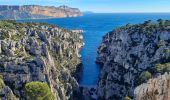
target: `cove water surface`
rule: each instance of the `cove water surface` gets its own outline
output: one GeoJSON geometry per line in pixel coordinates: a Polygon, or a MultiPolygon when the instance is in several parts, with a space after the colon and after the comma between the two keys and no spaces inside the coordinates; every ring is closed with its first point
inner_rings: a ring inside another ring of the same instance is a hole
{"type": "Polygon", "coordinates": [[[62,27],[70,29],[80,29],[84,30],[84,33],[83,33],[85,45],[81,51],[82,58],[81,58],[83,65],[84,69],[83,70],[83,74],[81,79],[79,83],[84,86],[94,86],[96,85],[99,78],[100,68],[95,62],[97,54],[97,49],[101,42],[102,38],[105,34],[113,29],[114,29],[123,25],[125,25],[129,23],[135,24],[136,23],[141,23],[147,20],[156,20],[160,18],[163,19],[170,19],[170,13],[147,13],[125,14],[121,13],[123,14],[88,14],[80,17],[70,18],[63,18],[51,19],[31,20],[22,20],[22,22],[24,21],[29,22],[27,21],[38,22],[45,22],[53,24],[56,24],[62,27]]]}

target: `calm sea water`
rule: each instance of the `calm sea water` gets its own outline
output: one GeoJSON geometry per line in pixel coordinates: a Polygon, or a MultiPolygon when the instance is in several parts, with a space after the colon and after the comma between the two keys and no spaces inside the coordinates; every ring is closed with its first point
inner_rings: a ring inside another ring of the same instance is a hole
{"type": "Polygon", "coordinates": [[[73,18],[67,18],[51,19],[31,20],[23,20],[26,21],[41,22],[45,22],[53,24],[56,24],[62,27],[70,29],[81,29],[85,31],[83,34],[84,38],[85,45],[83,49],[81,51],[82,58],[81,58],[84,68],[82,77],[80,81],[80,85],[87,86],[95,86],[97,83],[100,71],[100,69],[99,65],[96,64],[95,61],[97,54],[97,49],[101,42],[102,38],[105,34],[113,29],[114,29],[123,25],[125,25],[129,23],[135,24],[136,23],[141,23],[147,20],[156,20],[160,18],[163,19],[170,19],[170,13],[147,13],[142,13],[138,14],[90,14],[79,17],[73,18]]]}

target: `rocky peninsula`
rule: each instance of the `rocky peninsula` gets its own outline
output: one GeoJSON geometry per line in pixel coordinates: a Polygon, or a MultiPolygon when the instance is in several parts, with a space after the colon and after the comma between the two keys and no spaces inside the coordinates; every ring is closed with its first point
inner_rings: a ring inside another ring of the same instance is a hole
{"type": "Polygon", "coordinates": [[[170,96],[169,93],[170,91],[169,86],[169,82],[170,78],[168,73],[170,70],[170,20],[163,20],[159,19],[157,22],[147,21],[141,24],[134,24],[136,25],[127,24],[127,25],[114,30],[106,34],[103,38],[103,40],[98,50],[98,56],[96,62],[102,64],[102,69],[100,77],[98,84],[97,91],[98,99],[101,100],[124,100],[122,99],[129,100],[133,99],[136,100],[168,100],[170,96]]]}
{"type": "Polygon", "coordinates": [[[0,21],[0,98],[3,100],[34,100],[30,98],[34,98],[36,100],[81,100],[81,95],[78,83],[74,76],[77,69],[80,69],[79,66],[81,64],[79,56],[79,51],[83,44],[83,39],[80,31],[73,31],[60,28],[54,25],[50,25],[45,23],[21,23],[13,21],[0,21]]]}
{"type": "Polygon", "coordinates": [[[4,5],[0,5],[0,19],[13,19],[17,20],[22,19],[38,19],[55,18],[71,17],[75,17],[83,15],[82,14],[78,8],[73,8],[66,6],[58,6],[60,7],[48,6],[32,5],[15,6],[4,5]]]}

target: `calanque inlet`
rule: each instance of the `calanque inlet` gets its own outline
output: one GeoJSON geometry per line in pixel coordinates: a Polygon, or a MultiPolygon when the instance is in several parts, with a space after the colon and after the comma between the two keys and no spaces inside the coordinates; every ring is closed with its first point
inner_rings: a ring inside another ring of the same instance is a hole
{"type": "Polygon", "coordinates": [[[96,88],[80,87],[78,82],[81,77],[82,68],[83,66],[80,59],[80,51],[84,44],[83,41],[82,31],[78,30],[69,30],[61,28],[55,25],[51,25],[46,23],[20,22],[12,21],[13,20],[0,21],[0,98],[3,100],[169,100],[170,96],[170,77],[169,73],[170,69],[170,20],[163,20],[159,19],[157,22],[145,21],[144,23],[131,25],[131,24],[117,28],[107,33],[104,37],[98,49],[98,55],[96,59],[96,62],[102,65],[100,76],[96,88]]]}

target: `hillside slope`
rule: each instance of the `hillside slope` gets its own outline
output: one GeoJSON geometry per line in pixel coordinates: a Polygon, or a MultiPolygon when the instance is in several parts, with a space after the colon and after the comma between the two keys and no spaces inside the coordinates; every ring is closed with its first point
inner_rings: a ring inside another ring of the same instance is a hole
{"type": "MultiPolygon", "coordinates": [[[[83,45],[81,32],[77,31],[71,31],[60,28],[56,26],[43,23],[18,23],[14,21],[0,21],[0,74],[4,82],[4,84],[10,88],[15,96],[17,98],[22,99],[20,100],[26,99],[25,86],[27,83],[35,81],[46,83],[50,88],[55,97],[56,100],[61,100],[76,99],[75,96],[76,94],[76,97],[80,96],[79,86],[76,80],[73,76],[79,66],[80,62],[79,56],[79,50],[83,45]]],[[[0,95],[0,97],[6,100],[10,97],[4,95],[0,95]]],[[[9,93],[4,91],[0,89],[0,94],[7,94],[9,93]]]]}

